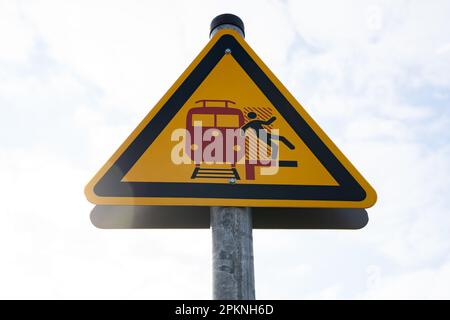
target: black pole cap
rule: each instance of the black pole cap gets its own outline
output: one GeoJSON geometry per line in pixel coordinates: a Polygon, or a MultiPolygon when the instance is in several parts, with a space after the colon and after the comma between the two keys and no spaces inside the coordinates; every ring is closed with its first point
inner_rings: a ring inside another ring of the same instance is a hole
{"type": "Polygon", "coordinates": [[[214,29],[221,25],[223,25],[227,24],[235,26],[240,29],[241,29],[243,34],[245,35],[244,23],[243,22],[238,16],[231,14],[223,14],[216,16],[212,21],[210,27],[210,35],[214,29]]]}

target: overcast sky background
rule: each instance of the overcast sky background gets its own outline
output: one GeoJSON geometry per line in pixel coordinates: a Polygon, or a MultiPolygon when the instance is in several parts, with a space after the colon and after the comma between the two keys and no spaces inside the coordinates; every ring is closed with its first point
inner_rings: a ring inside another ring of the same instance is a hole
{"type": "Polygon", "coordinates": [[[91,225],[89,215],[92,205],[84,198],[84,186],[173,83],[208,41],[209,23],[218,14],[229,12],[239,15],[246,24],[246,40],[258,54],[376,189],[379,199],[375,207],[369,210],[370,222],[366,228],[358,231],[254,231],[257,299],[351,298],[450,298],[450,0],[347,1],[76,1],[0,0],[0,298],[94,298],[211,299],[211,235],[209,230],[100,230],[91,225]]]}

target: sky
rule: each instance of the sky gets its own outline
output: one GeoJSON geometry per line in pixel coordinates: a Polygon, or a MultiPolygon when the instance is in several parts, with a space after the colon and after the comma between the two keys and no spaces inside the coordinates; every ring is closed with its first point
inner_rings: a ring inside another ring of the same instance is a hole
{"type": "Polygon", "coordinates": [[[322,128],[374,187],[378,194],[378,202],[369,212],[370,221],[365,229],[352,231],[310,230],[254,230],[256,297],[262,299],[450,299],[450,32],[450,2],[445,0],[295,1],[170,1],[116,0],[102,1],[0,0],[0,291],[0,299],[211,299],[211,230],[99,230],[90,223],[89,214],[93,206],[84,197],[84,186],[158,101],[209,40],[209,22],[218,14],[230,12],[240,16],[246,25],[246,40],[322,128]]]}

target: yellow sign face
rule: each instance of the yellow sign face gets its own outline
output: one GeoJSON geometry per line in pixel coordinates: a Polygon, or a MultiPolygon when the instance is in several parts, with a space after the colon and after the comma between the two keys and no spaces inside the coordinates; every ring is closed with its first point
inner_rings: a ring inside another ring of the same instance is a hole
{"type": "Polygon", "coordinates": [[[194,61],[161,100],[151,111],[89,183],[85,190],[88,200],[96,204],[113,205],[181,205],[232,206],[369,208],[377,201],[375,191],[257,56],[240,35],[231,30],[220,30],[211,40],[194,61]]]}

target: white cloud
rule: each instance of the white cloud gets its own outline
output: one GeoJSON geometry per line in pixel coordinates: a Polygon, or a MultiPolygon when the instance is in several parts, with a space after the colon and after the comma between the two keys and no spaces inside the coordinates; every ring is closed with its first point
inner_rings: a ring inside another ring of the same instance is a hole
{"type": "Polygon", "coordinates": [[[17,5],[11,1],[5,0],[0,0],[0,40],[1,38],[0,47],[0,60],[10,62],[22,62],[26,61],[28,57],[27,55],[33,45],[33,32],[31,27],[23,17],[17,5]]]}
{"type": "Polygon", "coordinates": [[[447,263],[437,268],[429,269],[429,268],[408,272],[395,276],[383,277],[382,273],[378,275],[380,277],[374,286],[373,286],[363,295],[359,298],[366,299],[444,299],[448,299],[448,289],[450,285],[450,264],[447,263]]]}

